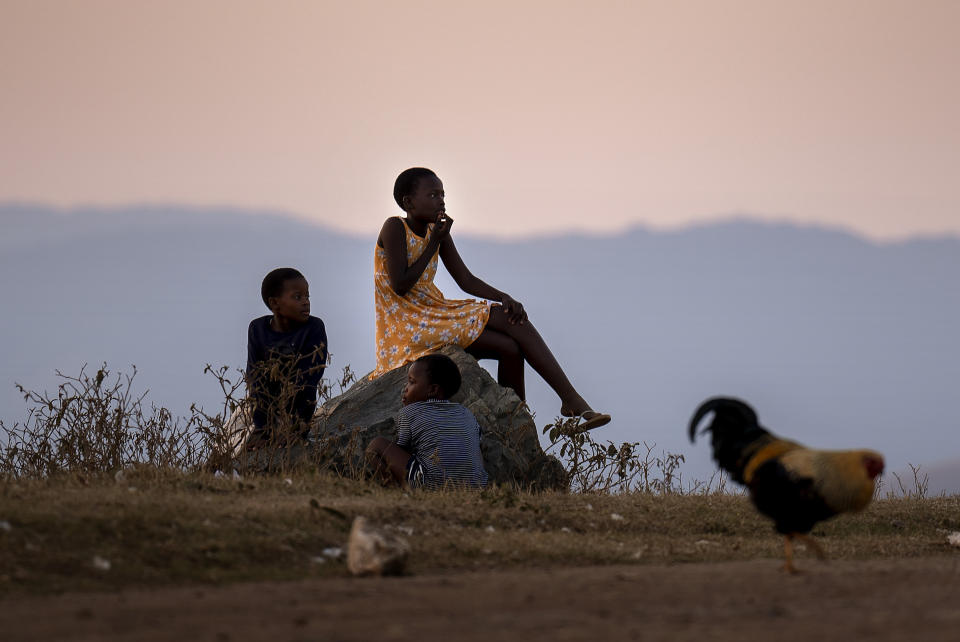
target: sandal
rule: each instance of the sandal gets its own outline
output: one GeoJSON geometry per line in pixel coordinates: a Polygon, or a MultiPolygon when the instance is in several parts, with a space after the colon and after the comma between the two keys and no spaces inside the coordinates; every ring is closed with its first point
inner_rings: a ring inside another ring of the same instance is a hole
{"type": "MultiPolygon", "coordinates": [[[[605,425],[611,421],[611,415],[589,410],[575,416],[582,420],[571,430],[570,434],[577,434],[591,430],[605,425]]],[[[565,415],[561,409],[561,414],[572,417],[575,415],[565,415]]]]}

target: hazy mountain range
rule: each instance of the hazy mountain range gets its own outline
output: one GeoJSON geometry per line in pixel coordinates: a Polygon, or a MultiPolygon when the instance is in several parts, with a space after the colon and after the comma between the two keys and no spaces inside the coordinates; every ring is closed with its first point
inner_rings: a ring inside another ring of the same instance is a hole
{"type": "MultiPolygon", "coordinates": [[[[614,236],[592,237],[576,235],[508,242],[453,236],[470,270],[521,301],[575,383],[596,408],[614,414],[614,422],[596,437],[656,443],[656,450],[686,454],[685,477],[705,479],[713,469],[706,444],[688,445],[685,426],[698,402],[717,393],[740,396],[753,404],[768,427],[811,445],[827,447],[871,446],[886,454],[890,471],[904,471],[910,462],[931,473],[931,490],[960,492],[960,419],[954,404],[960,391],[960,238],[934,238],[879,245],[842,231],[738,220],[667,233],[635,228],[614,236]]],[[[154,402],[183,414],[193,400],[212,407],[219,397],[215,381],[202,373],[205,364],[243,365],[247,321],[268,312],[258,297],[260,280],[273,266],[299,267],[310,281],[314,313],[326,322],[335,371],[347,364],[363,374],[373,367],[372,249],[378,229],[363,239],[269,213],[163,207],[60,211],[34,206],[0,205],[0,289],[4,310],[0,324],[0,418],[7,424],[23,419],[26,408],[13,383],[53,390],[56,369],[75,375],[84,363],[139,370],[137,381],[154,402]]],[[[527,394],[541,426],[557,415],[559,402],[531,370],[527,394]]],[[[438,284],[449,297],[464,297],[443,272],[438,284]]]]}

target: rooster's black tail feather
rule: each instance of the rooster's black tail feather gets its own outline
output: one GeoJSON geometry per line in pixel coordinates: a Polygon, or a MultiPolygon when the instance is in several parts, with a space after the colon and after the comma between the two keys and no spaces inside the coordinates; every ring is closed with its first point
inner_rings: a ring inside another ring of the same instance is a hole
{"type": "Polygon", "coordinates": [[[739,399],[723,397],[716,397],[707,400],[699,406],[691,420],[689,427],[689,435],[692,443],[695,439],[697,427],[708,413],[713,412],[714,416],[710,423],[702,432],[710,432],[713,457],[721,468],[731,474],[733,479],[742,483],[742,469],[749,454],[755,451],[758,444],[772,438],[769,432],[758,423],[758,418],[754,410],[747,404],[739,399]]]}

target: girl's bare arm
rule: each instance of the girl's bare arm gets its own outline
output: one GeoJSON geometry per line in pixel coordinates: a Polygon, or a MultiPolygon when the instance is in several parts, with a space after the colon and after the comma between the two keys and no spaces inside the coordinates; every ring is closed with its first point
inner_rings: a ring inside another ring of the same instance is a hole
{"type": "Polygon", "coordinates": [[[379,236],[379,244],[384,249],[386,256],[386,266],[391,288],[400,296],[405,295],[419,279],[423,273],[437,248],[448,235],[450,226],[441,226],[429,235],[427,246],[424,251],[413,264],[407,266],[407,257],[406,238],[404,224],[399,217],[391,217],[385,221],[379,236]]]}
{"type": "Polygon", "coordinates": [[[440,257],[443,261],[444,265],[459,287],[465,292],[474,296],[500,302],[512,323],[523,323],[527,316],[521,303],[472,274],[463,261],[456,248],[452,238],[448,235],[440,247],[440,257]]]}

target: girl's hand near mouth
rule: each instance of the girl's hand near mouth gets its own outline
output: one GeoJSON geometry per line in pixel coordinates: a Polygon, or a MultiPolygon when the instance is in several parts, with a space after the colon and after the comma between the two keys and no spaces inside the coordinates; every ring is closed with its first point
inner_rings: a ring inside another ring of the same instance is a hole
{"type": "Polygon", "coordinates": [[[452,218],[444,212],[439,215],[433,229],[433,235],[440,241],[441,241],[450,234],[453,222],[452,218]]]}

